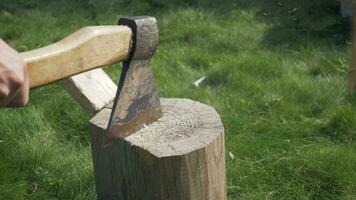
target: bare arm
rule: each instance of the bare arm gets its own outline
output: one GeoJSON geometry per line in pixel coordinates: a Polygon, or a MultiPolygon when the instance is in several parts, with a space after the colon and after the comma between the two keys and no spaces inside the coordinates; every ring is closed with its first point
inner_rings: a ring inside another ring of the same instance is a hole
{"type": "Polygon", "coordinates": [[[17,51],[7,45],[4,41],[0,39],[0,107],[15,107],[24,106],[28,103],[29,85],[29,81],[26,64],[17,51]]]}

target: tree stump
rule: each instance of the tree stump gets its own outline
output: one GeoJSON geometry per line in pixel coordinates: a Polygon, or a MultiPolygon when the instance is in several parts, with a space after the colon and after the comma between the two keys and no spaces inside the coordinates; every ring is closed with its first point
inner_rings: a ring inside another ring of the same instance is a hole
{"type": "Polygon", "coordinates": [[[224,129],[219,116],[214,108],[188,99],[161,99],[163,115],[159,120],[153,123],[124,139],[119,139],[109,144],[105,143],[107,127],[111,111],[109,107],[102,110],[90,121],[90,125],[94,170],[98,200],[171,200],[226,200],[224,129]]]}

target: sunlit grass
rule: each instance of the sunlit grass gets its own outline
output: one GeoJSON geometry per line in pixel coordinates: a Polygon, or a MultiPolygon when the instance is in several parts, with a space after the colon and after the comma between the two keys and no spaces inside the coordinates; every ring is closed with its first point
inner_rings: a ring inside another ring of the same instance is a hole
{"type": "MultiPolygon", "coordinates": [[[[52,43],[83,26],[99,24],[115,24],[119,16],[147,14],[157,16],[160,29],[160,45],[152,63],[161,96],[191,98],[214,106],[221,115],[226,131],[228,194],[230,199],[356,199],[356,126],[355,95],[347,93],[344,88],[348,65],[348,53],[344,32],[320,34],[320,24],[311,32],[299,31],[276,14],[288,12],[275,1],[225,1],[219,4],[209,1],[195,1],[191,3],[184,1],[171,1],[172,5],[160,2],[143,3],[137,0],[130,3],[122,1],[122,7],[102,5],[98,7],[92,6],[98,1],[57,1],[46,4],[44,0],[20,1],[3,0],[0,4],[0,36],[21,51],[25,51],[52,43]],[[200,87],[195,87],[192,83],[203,76],[207,77],[200,87]]],[[[0,199],[95,199],[95,193],[87,126],[90,115],[77,105],[59,84],[32,91],[30,105],[23,109],[0,109],[0,199]]],[[[119,68],[116,66],[106,69],[116,81],[119,68]]],[[[341,25],[328,18],[323,24],[328,28],[341,25]]],[[[312,26],[311,21],[298,27],[312,26]]]]}

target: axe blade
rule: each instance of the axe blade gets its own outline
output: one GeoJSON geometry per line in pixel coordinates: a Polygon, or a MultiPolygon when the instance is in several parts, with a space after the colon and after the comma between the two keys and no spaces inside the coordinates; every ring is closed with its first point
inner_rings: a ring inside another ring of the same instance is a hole
{"type": "Polygon", "coordinates": [[[161,106],[158,93],[151,66],[150,65],[150,60],[157,48],[158,42],[158,29],[155,17],[149,17],[144,16],[140,17],[121,18],[118,25],[125,25],[131,28],[133,33],[132,40],[132,45],[129,57],[126,61],[123,62],[123,67],[120,78],[119,84],[114,103],[108,127],[108,131],[107,142],[114,140],[112,139],[124,138],[137,131],[147,125],[155,121],[162,116],[161,106]]]}

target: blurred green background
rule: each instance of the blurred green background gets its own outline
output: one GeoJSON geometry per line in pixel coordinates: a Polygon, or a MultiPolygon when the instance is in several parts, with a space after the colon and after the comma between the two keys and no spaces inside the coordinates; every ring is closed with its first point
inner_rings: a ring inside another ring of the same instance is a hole
{"type": "MultiPolygon", "coordinates": [[[[152,15],[158,19],[160,31],[160,46],[152,62],[161,97],[189,98],[214,106],[221,115],[226,131],[228,198],[232,199],[321,199],[356,199],[356,95],[345,91],[346,77],[348,69],[349,24],[347,18],[341,18],[339,3],[334,0],[222,0],[218,1],[208,0],[76,0],[0,0],[0,37],[20,51],[26,51],[55,42],[84,26],[93,25],[115,24],[120,16],[137,15],[152,15]],[[193,86],[193,82],[203,76],[207,77],[200,87],[193,86]]],[[[31,103],[24,109],[0,109],[0,199],[96,199],[87,122],[91,118],[64,90],[59,83],[31,91],[31,103]]],[[[105,68],[117,82],[120,66],[105,68]]]]}

